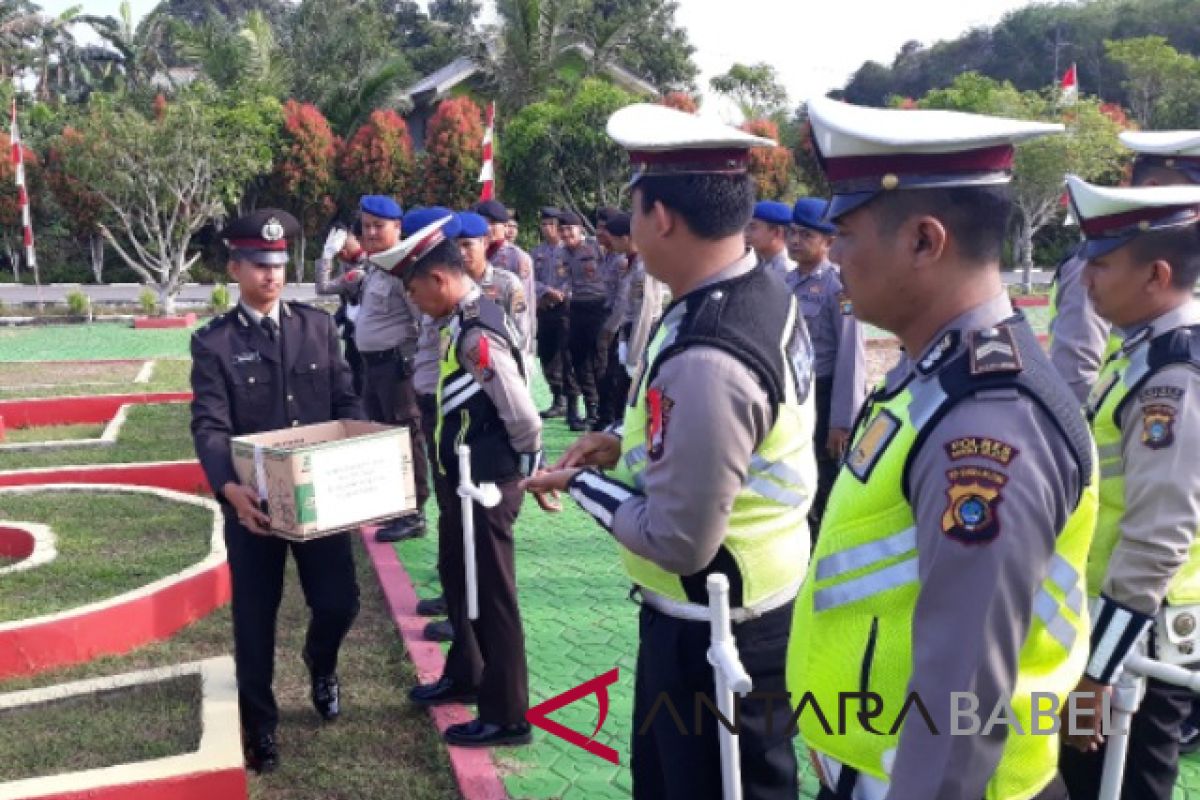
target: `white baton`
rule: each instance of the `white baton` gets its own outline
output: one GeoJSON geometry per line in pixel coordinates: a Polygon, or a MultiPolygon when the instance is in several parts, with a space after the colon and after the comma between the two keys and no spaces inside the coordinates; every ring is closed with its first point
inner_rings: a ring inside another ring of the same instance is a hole
{"type": "Polygon", "coordinates": [[[460,498],[464,549],[464,561],[467,596],[468,619],[477,620],[479,615],[478,600],[477,566],[475,548],[473,506],[476,502],[486,508],[493,508],[500,502],[501,496],[498,487],[492,483],[487,483],[477,487],[472,482],[469,446],[460,445],[457,450],[459,460],[460,480],[457,492],[460,498]]]}
{"type": "Polygon", "coordinates": [[[714,670],[714,680],[718,709],[729,725],[718,723],[723,791],[724,800],[741,800],[742,794],[738,735],[728,726],[736,727],[738,721],[734,693],[745,696],[752,688],[752,682],[741,662],[731,628],[729,601],[729,582],[724,574],[712,574],[707,579],[711,632],[711,643],[708,653],[708,659],[714,670]]]}

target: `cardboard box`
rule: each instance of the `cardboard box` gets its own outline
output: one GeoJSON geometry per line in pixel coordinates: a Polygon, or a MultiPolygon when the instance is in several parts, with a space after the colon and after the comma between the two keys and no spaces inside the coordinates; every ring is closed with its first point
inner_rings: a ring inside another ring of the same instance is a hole
{"type": "Polygon", "coordinates": [[[241,483],[256,489],[266,498],[273,532],[286,539],[302,541],[358,527],[362,524],[390,519],[415,510],[416,500],[409,429],[351,420],[343,420],[232,438],[233,463],[241,483]]]}

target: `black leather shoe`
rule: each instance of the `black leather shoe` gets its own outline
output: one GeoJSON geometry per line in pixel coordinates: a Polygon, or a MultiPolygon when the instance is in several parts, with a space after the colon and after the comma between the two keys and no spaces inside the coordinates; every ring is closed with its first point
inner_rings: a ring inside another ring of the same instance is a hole
{"type": "Polygon", "coordinates": [[[314,708],[322,719],[328,722],[337,719],[340,715],[340,684],[336,673],[318,676],[313,671],[311,660],[307,652],[302,652],[302,658],[310,673],[311,687],[310,698],[314,708]]]}
{"type": "Polygon", "coordinates": [[[259,774],[267,774],[277,771],[279,764],[279,755],[277,742],[274,733],[268,733],[246,739],[244,743],[244,752],[247,766],[253,771],[259,774]]]}
{"type": "Polygon", "coordinates": [[[452,625],[449,620],[442,620],[429,623],[423,628],[423,637],[426,641],[441,642],[452,642],[454,639],[454,630],[452,625]]]}
{"type": "Polygon", "coordinates": [[[439,595],[439,597],[420,599],[416,607],[416,612],[419,616],[428,617],[438,617],[445,616],[448,612],[444,595],[439,595]]]}
{"type": "Polygon", "coordinates": [[[375,541],[382,543],[391,543],[417,537],[424,536],[426,532],[425,520],[421,515],[413,514],[396,520],[389,524],[378,529],[375,534],[375,541]]]}
{"type": "Polygon", "coordinates": [[[565,401],[561,396],[556,396],[550,406],[546,409],[540,412],[541,419],[545,419],[562,418],[566,413],[567,409],[565,401]]]}
{"type": "Polygon", "coordinates": [[[527,723],[500,726],[475,719],[468,722],[449,726],[445,732],[444,737],[447,743],[454,746],[475,748],[526,745],[532,742],[531,726],[527,723]]]}
{"type": "Polygon", "coordinates": [[[589,430],[587,421],[582,418],[576,417],[568,420],[568,426],[571,431],[576,432],[584,432],[589,430]]]}
{"type": "Polygon", "coordinates": [[[477,691],[473,689],[468,690],[457,686],[452,680],[444,677],[433,683],[419,685],[409,690],[409,699],[416,705],[429,706],[455,703],[472,704],[477,702],[477,691]]]}

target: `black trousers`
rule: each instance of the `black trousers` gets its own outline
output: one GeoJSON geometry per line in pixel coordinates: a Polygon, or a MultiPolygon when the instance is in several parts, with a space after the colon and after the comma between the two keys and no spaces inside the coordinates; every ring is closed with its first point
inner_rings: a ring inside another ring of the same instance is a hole
{"type": "Polygon", "coordinates": [[[352,374],[352,383],[355,393],[362,398],[365,378],[365,368],[354,338],[352,323],[348,332],[343,338],[344,344],[344,356],[351,368],[352,374]]]}
{"type": "Polygon", "coordinates": [[[579,388],[589,408],[595,408],[598,403],[598,389],[603,379],[607,354],[602,354],[600,341],[603,325],[607,316],[603,299],[580,301],[572,300],[570,309],[569,336],[570,359],[579,388]]]}
{"type": "Polygon", "coordinates": [[[808,516],[811,538],[816,541],[829,496],[840,466],[840,460],[829,455],[827,443],[830,426],[833,377],[817,378],[814,382],[815,420],[813,444],[817,467],[817,484],[816,491],[808,516]]]}
{"type": "Polygon", "coordinates": [[[503,500],[495,507],[488,510],[477,504],[473,505],[479,617],[475,622],[468,619],[460,499],[451,483],[457,476],[436,481],[440,508],[438,569],[455,637],[446,658],[444,676],[461,686],[478,688],[478,716],[481,721],[502,725],[523,723],[528,706],[528,674],[524,638],[517,597],[513,527],[519,511],[523,495],[516,480],[499,483],[503,500]]]}
{"type": "Polygon", "coordinates": [[[619,362],[619,343],[620,337],[619,333],[613,336],[607,351],[606,366],[603,380],[599,392],[598,421],[601,426],[606,426],[614,422],[623,421],[631,380],[624,366],[619,362]]]}
{"type": "MultiPolygon", "coordinates": [[[[428,394],[420,394],[416,396],[420,414],[422,435],[428,466],[428,477],[434,487],[439,479],[439,475],[436,463],[436,445],[435,436],[438,417],[438,412],[436,395],[428,394]]],[[[434,491],[433,495],[440,505],[441,496],[434,491]]]]}
{"type": "MultiPolygon", "coordinates": [[[[636,671],[631,768],[634,800],[722,800],[719,745],[719,722],[705,706],[700,730],[693,729],[697,695],[706,696],[716,705],[713,672],[706,656],[710,641],[710,624],[678,620],[643,605],[640,614],[640,642],[636,671]],[[683,732],[665,706],[668,698],[687,728],[683,732]]],[[[790,727],[790,708],[786,696],[785,663],[793,606],[789,604],[762,617],[732,627],[741,659],[753,682],[753,694],[739,702],[741,728],[739,739],[743,793],[746,800],[795,800],[799,793],[796,759],[790,727]],[[753,696],[775,694],[774,701],[753,696]]]]}
{"type": "Polygon", "coordinates": [[[272,689],[275,650],[277,614],[282,595],[286,556],[290,550],[296,562],[303,592],[311,614],[304,648],[316,675],[328,675],[336,670],[340,645],[359,611],[359,596],[350,537],[348,532],[297,544],[274,536],[261,536],[250,532],[226,511],[225,537],[232,582],[232,612],[240,713],[243,729],[253,737],[273,732],[278,725],[278,709],[272,689]]]}
{"type": "MultiPolygon", "coordinates": [[[[1123,800],[1170,800],[1179,770],[1179,729],[1190,712],[1193,696],[1188,690],[1149,679],[1145,696],[1130,725],[1129,745],[1121,796],[1123,800]]],[[[1105,746],[1097,751],[1085,754],[1063,746],[1060,757],[1060,770],[1073,800],[1090,800],[1098,797],[1105,746]]]]}
{"type": "Polygon", "coordinates": [[[553,395],[558,396],[577,396],[579,392],[568,350],[569,338],[569,304],[565,302],[538,311],[537,352],[545,379],[553,395]]]}
{"type": "Polygon", "coordinates": [[[422,439],[421,417],[411,376],[401,377],[401,362],[397,359],[377,361],[364,359],[365,368],[364,407],[369,420],[382,424],[404,426],[409,429],[411,438],[417,508],[422,510],[430,494],[428,483],[429,462],[421,445],[422,439]]]}
{"type": "MultiPolygon", "coordinates": [[[[1069,796],[1061,778],[1057,776],[1044,789],[1032,798],[1032,800],[1075,800],[1074,795],[1069,796]]],[[[851,800],[851,795],[848,788],[840,793],[822,786],[815,800],[851,800]]]]}

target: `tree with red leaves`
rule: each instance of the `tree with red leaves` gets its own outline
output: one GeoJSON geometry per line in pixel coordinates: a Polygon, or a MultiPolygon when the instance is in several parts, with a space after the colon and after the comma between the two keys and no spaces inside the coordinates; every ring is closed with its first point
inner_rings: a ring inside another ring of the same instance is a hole
{"type": "MultiPolygon", "coordinates": [[[[758,198],[763,199],[778,200],[787,193],[792,178],[792,156],[788,148],[776,145],[771,147],[752,148],[750,152],[749,172],[756,182],[758,198]]],[[[745,123],[742,127],[745,132],[779,141],[779,132],[777,124],[767,119],[754,119],[745,123]]]]}
{"type": "Polygon", "coordinates": [[[272,172],[272,187],[280,202],[292,212],[302,224],[305,236],[300,239],[298,256],[295,260],[295,281],[304,280],[306,238],[317,235],[320,229],[336,210],[333,194],[335,190],[335,164],[338,142],[327,120],[315,105],[289,100],[285,105],[281,147],[272,172]]]}
{"type": "Polygon", "coordinates": [[[46,161],[46,179],[58,204],[65,213],[65,221],[76,240],[85,245],[89,254],[93,276],[97,284],[103,282],[104,240],[100,232],[100,224],[103,220],[105,211],[104,201],[99,195],[89,189],[67,169],[66,164],[70,158],[78,156],[93,157],[87,140],[74,128],[68,126],[49,148],[46,161]]]}
{"type": "Polygon", "coordinates": [[[682,91],[672,91],[663,96],[660,102],[665,106],[688,113],[696,114],[699,109],[699,102],[694,96],[682,91]]]}
{"type": "Polygon", "coordinates": [[[406,124],[396,111],[388,109],[373,111],[367,122],[360,127],[345,145],[339,161],[339,174],[342,181],[343,195],[347,202],[355,202],[360,195],[377,194],[391,195],[403,202],[407,201],[412,191],[416,168],[412,142],[406,124]]]}
{"type": "Polygon", "coordinates": [[[454,208],[466,207],[478,199],[479,189],[478,179],[482,163],[483,117],[480,107],[466,96],[444,100],[428,123],[423,171],[424,201],[428,204],[436,204],[454,208]]]}

